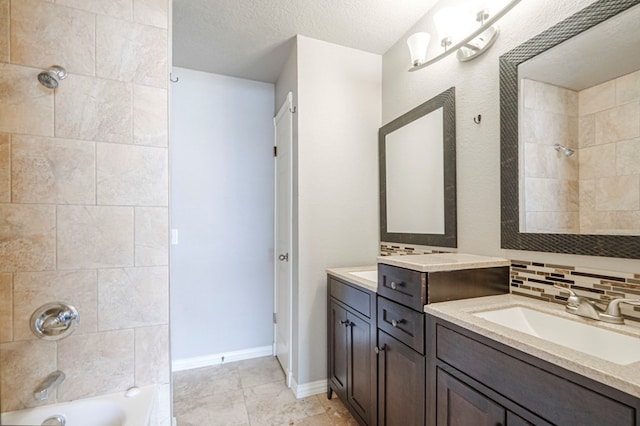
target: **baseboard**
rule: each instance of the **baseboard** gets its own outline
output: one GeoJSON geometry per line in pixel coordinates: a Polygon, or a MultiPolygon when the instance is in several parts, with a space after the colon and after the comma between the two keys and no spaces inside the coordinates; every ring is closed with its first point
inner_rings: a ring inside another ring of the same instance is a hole
{"type": "Polygon", "coordinates": [[[301,384],[298,384],[293,377],[291,380],[291,387],[293,392],[297,399],[299,399],[319,394],[326,393],[328,384],[327,380],[321,380],[313,382],[301,384]]]}
{"type": "Polygon", "coordinates": [[[216,365],[224,363],[232,362],[255,358],[269,356],[273,355],[273,349],[271,345],[267,346],[252,348],[236,351],[182,359],[177,359],[172,361],[172,371],[174,372],[216,365]]]}

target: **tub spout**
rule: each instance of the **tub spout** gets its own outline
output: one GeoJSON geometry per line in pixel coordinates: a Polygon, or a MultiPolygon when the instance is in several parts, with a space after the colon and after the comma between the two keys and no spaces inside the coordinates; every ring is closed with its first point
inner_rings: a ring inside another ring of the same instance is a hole
{"type": "Polygon", "coordinates": [[[62,371],[56,370],[47,376],[43,382],[38,386],[34,392],[34,398],[39,401],[46,400],[51,392],[59,385],[63,382],[66,376],[62,371]]]}

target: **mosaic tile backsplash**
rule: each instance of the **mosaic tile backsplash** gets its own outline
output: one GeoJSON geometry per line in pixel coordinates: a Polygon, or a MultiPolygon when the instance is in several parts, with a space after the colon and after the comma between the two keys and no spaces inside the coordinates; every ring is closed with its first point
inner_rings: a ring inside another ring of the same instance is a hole
{"type": "Polygon", "coordinates": [[[399,243],[380,242],[380,256],[401,255],[416,255],[425,254],[440,253],[444,253],[447,251],[441,251],[435,250],[429,247],[416,245],[411,245],[399,243]]]}
{"type": "MultiPolygon", "coordinates": [[[[511,260],[511,268],[510,281],[511,293],[556,303],[565,304],[568,296],[567,292],[552,286],[556,284],[570,288],[577,294],[603,304],[615,298],[640,299],[640,273],[627,273],[606,271],[562,265],[515,260],[511,260]]],[[[621,310],[624,317],[631,320],[640,321],[640,307],[622,304],[621,310]]]]}

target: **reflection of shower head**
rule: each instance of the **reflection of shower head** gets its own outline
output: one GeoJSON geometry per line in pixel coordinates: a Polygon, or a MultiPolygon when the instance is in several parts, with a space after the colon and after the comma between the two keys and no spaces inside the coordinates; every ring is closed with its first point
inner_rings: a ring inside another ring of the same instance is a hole
{"type": "Polygon", "coordinates": [[[55,89],[59,86],[59,81],[65,79],[67,75],[66,70],[62,67],[55,65],[46,70],[38,74],[38,81],[45,87],[51,89],[55,89]]]}
{"type": "Polygon", "coordinates": [[[559,144],[555,144],[554,147],[555,150],[561,153],[567,157],[569,157],[574,154],[575,151],[573,149],[565,147],[559,144]]]}

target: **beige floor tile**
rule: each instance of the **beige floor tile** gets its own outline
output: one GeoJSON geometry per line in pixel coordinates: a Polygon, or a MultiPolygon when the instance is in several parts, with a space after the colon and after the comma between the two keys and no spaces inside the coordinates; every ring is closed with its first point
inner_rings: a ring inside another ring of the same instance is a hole
{"type": "Polygon", "coordinates": [[[275,357],[264,357],[244,361],[237,363],[239,369],[242,385],[244,389],[259,385],[276,382],[280,382],[284,384],[285,377],[280,365],[275,357]]]}
{"type": "Polygon", "coordinates": [[[316,396],[323,407],[324,407],[326,415],[331,419],[333,425],[338,426],[358,426],[357,422],[343,403],[334,393],[332,399],[328,400],[325,394],[318,395],[316,396]]]}
{"type": "Polygon", "coordinates": [[[241,390],[241,385],[239,372],[237,366],[233,364],[224,364],[215,366],[183,371],[174,373],[173,378],[173,385],[174,401],[178,401],[197,398],[241,390]]]}
{"type": "Polygon", "coordinates": [[[335,426],[326,413],[313,416],[307,417],[303,419],[289,422],[288,425],[305,426],[335,426]]]}
{"type": "Polygon", "coordinates": [[[288,389],[283,382],[273,382],[244,389],[245,400],[248,414],[252,426],[273,425],[286,425],[296,421],[323,413],[324,409],[318,400],[315,396],[300,399],[296,399],[291,389],[288,389]]]}
{"type": "Polygon", "coordinates": [[[178,426],[214,426],[218,425],[223,426],[249,426],[249,422],[242,392],[241,390],[236,390],[215,395],[192,399],[185,399],[174,403],[174,413],[178,426]]]}

